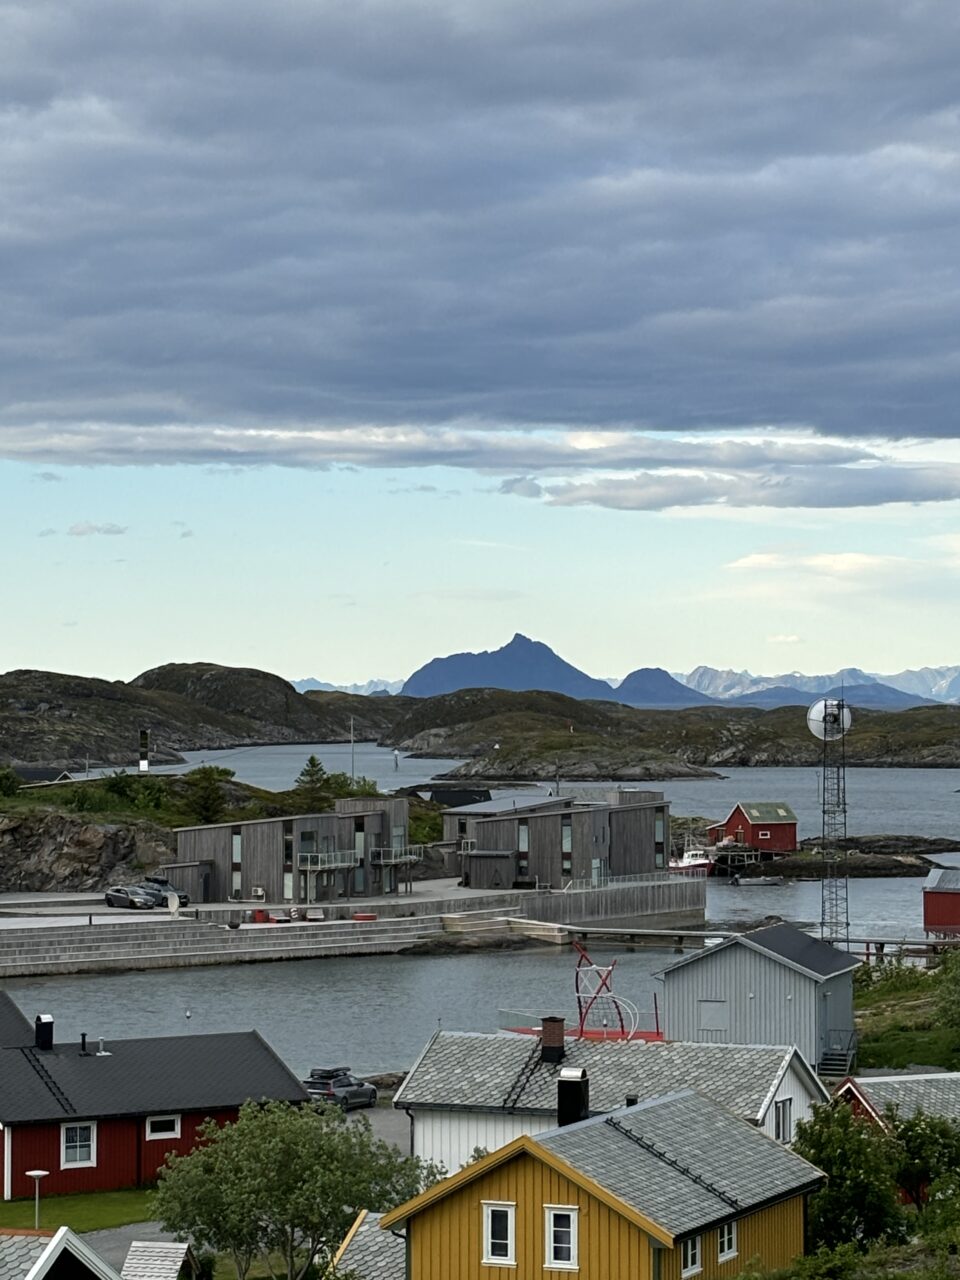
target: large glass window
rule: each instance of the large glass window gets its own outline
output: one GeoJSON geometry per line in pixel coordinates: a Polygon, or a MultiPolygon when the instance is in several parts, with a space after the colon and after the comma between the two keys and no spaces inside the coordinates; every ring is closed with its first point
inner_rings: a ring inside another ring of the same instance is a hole
{"type": "Polygon", "coordinates": [[[507,1202],[486,1202],[482,1203],[483,1219],[483,1262],[489,1264],[515,1263],[515,1204],[507,1202]]]}
{"type": "Polygon", "coordinates": [[[573,1269],[578,1266],[578,1242],[577,1238],[578,1212],[577,1207],[567,1206],[546,1206],[545,1253],[545,1267],[573,1269]]]}
{"type": "Polygon", "coordinates": [[[233,827],[231,835],[231,891],[234,897],[239,897],[242,890],[242,827],[233,827]]]}
{"type": "Polygon", "coordinates": [[[96,1166],[96,1122],[80,1123],[65,1124],[61,1126],[61,1167],[96,1166]]]}
{"type": "Polygon", "coordinates": [[[529,852],[529,827],[527,819],[520,819],[518,822],[518,853],[525,854],[529,852]]]}

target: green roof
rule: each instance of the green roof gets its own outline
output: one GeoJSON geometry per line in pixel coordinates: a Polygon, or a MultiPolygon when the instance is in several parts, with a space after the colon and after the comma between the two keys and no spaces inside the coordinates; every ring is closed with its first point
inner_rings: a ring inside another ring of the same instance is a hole
{"type": "Polygon", "coordinates": [[[786,802],[740,802],[737,807],[741,808],[750,820],[769,823],[786,822],[797,822],[797,816],[786,802]]]}

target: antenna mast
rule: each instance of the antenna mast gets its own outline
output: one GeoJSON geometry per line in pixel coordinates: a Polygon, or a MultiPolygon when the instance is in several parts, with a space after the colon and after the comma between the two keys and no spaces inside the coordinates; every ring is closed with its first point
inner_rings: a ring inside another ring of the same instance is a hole
{"type": "Polygon", "coordinates": [[[810,731],[822,741],[822,833],[824,865],[821,886],[821,937],[825,940],[849,945],[848,854],[846,849],[836,847],[847,836],[847,818],[845,776],[845,738],[853,719],[843,696],[820,699],[811,706],[806,717],[810,731]]]}

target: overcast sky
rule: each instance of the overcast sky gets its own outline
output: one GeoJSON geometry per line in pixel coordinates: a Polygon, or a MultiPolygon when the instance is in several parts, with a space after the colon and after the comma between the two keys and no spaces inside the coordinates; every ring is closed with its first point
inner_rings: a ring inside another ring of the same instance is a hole
{"type": "Polygon", "coordinates": [[[883,670],[960,661],[960,73],[960,8],[916,0],[284,0],[0,0],[0,526],[8,556],[0,668],[41,667],[126,678],[162,661],[213,660],[338,681],[404,675],[436,653],[497,646],[521,629],[597,675],[621,675],[640,665],[883,670]]]}

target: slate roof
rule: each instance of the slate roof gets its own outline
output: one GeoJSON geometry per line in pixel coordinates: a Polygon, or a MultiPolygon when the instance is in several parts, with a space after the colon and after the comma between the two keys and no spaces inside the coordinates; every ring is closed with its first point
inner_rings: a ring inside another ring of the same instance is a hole
{"type": "Polygon", "coordinates": [[[946,1072],[933,1074],[874,1077],[853,1077],[853,1084],[879,1117],[888,1106],[896,1107],[901,1118],[908,1118],[919,1112],[952,1120],[960,1120],[960,1072],[946,1072]]]}
{"type": "Polygon", "coordinates": [[[275,1099],[301,1102],[310,1100],[302,1085],[256,1031],[107,1041],[105,1047],[109,1056],[98,1056],[95,1041],[88,1056],[81,1056],[78,1043],[60,1044],[48,1052],[30,1048],[0,1048],[0,1123],[32,1123],[61,1120],[73,1116],[85,1118],[212,1110],[237,1106],[249,1099],[275,1099]]]}
{"type": "Polygon", "coordinates": [[[189,1242],[165,1241],[134,1241],[130,1246],[121,1271],[122,1280],[176,1280],[190,1252],[189,1242]]]}
{"type": "Polygon", "coordinates": [[[0,1048],[34,1044],[34,1027],[6,991],[0,991],[0,1048]]]}
{"type": "Polygon", "coordinates": [[[9,1231],[0,1231],[0,1280],[23,1280],[50,1244],[52,1236],[48,1233],[38,1234],[9,1231]]]}
{"type": "Polygon", "coordinates": [[[507,814],[529,812],[536,809],[564,808],[564,803],[556,797],[547,797],[522,793],[495,797],[488,800],[445,809],[444,815],[471,816],[480,817],[507,814]]]}
{"type": "Polygon", "coordinates": [[[960,891],[960,869],[950,868],[935,868],[930,871],[925,879],[923,886],[924,891],[932,891],[937,892],[946,891],[953,892],[960,891]]]}
{"type": "Polygon", "coordinates": [[[819,1170],[754,1127],[744,1123],[719,1104],[692,1091],[682,1091],[540,1135],[534,1141],[585,1174],[636,1211],[652,1219],[675,1237],[685,1236],[815,1187],[824,1179],[819,1170]]]}
{"type": "Polygon", "coordinates": [[[566,1040],[564,1060],[559,1065],[540,1061],[540,1037],[507,1033],[438,1032],[434,1034],[394,1098],[397,1107],[556,1113],[558,1076],[561,1067],[586,1068],[590,1080],[590,1111],[601,1114],[622,1107],[628,1093],[646,1099],[680,1088],[697,1088],[746,1119],[761,1121],[792,1059],[809,1079],[811,1091],[825,1102],[829,1097],[794,1048],[670,1042],[566,1040]]]}
{"type": "Polygon", "coordinates": [[[379,1230],[379,1224],[382,1214],[362,1210],[335,1259],[337,1270],[356,1274],[360,1280],[406,1280],[404,1239],[389,1232],[379,1230]]]}
{"type": "Polygon", "coordinates": [[[692,963],[703,962],[732,945],[746,945],[807,974],[818,982],[855,968],[861,963],[851,954],[812,936],[791,925],[784,923],[754,930],[728,938],[713,946],[682,957],[667,966],[662,972],[666,974],[692,963]]]}

